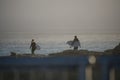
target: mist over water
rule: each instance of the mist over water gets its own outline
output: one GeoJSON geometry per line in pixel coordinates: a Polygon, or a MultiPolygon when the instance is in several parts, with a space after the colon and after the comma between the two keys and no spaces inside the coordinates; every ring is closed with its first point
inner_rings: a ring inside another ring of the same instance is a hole
{"type": "Polygon", "coordinates": [[[120,0],[68,0],[0,0],[0,55],[9,55],[11,51],[12,52],[20,53],[21,54],[26,53],[30,53],[30,49],[29,48],[31,40],[31,39],[35,39],[36,43],[41,46],[41,50],[38,50],[34,53],[39,54],[46,54],[63,51],[63,50],[72,49],[65,43],[69,40],[73,40],[75,34],[76,35],[77,35],[81,43],[82,49],[92,50],[97,51],[104,51],[104,50],[113,48],[119,43],[120,39],[120,34],[113,34],[116,33],[120,33],[120,4],[120,0]],[[102,34],[104,33],[114,33],[112,34],[102,34]],[[94,34],[96,33],[103,33],[101,34],[94,34]],[[86,34],[81,34],[81,33],[85,33],[86,34]],[[88,33],[93,33],[91,34],[88,33]]]}
{"type": "MultiPolygon", "coordinates": [[[[35,39],[36,42],[39,46],[40,44],[41,50],[36,50],[35,53],[38,54],[47,54],[45,55],[52,53],[60,52],[64,50],[73,49],[69,47],[66,43],[67,41],[72,40],[73,40],[74,36],[74,34],[45,34],[33,33],[35,34],[31,33],[10,33],[8,34],[0,34],[0,56],[3,56],[10,55],[10,52],[15,52],[21,54],[28,53],[30,54],[31,52],[29,46],[30,48],[31,39],[35,39]]],[[[119,44],[120,38],[120,34],[77,34],[78,37],[81,43],[81,48],[78,49],[83,49],[95,51],[103,51],[107,49],[111,49],[115,47],[115,46],[119,44]]]]}

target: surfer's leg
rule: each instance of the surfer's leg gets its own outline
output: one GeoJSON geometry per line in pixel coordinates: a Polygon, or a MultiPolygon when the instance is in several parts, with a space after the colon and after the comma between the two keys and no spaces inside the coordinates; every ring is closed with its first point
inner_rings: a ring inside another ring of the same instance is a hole
{"type": "Polygon", "coordinates": [[[34,54],[35,49],[31,49],[31,53],[34,54]]]}
{"type": "Polygon", "coordinates": [[[33,49],[31,49],[31,53],[33,54],[33,49]]]}

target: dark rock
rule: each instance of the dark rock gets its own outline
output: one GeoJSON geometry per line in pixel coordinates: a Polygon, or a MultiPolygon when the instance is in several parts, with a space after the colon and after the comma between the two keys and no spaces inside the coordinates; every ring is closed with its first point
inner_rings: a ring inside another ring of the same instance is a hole
{"type": "Polygon", "coordinates": [[[16,56],[16,53],[15,52],[11,52],[10,56],[16,56]]]}
{"type": "Polygon", "coordinates": [[[112,53],[115,54],[120,54],[120,43],[113,49],[112,53]]]}
{"type": "Polygon", "coordinates": [[[89,55],[99,56],[104,55],[104,52],[91,51],[85,50],[67,50],[57,53],[52,53],[48,55],[51,56],[91,56],[89,55]]]}
{"type": "Polygon", "coordinates": [[[105,54],[109,55],[113,55],[113,49],[107,49],[109,50],[105,50],[104,53],[105,54]]]}

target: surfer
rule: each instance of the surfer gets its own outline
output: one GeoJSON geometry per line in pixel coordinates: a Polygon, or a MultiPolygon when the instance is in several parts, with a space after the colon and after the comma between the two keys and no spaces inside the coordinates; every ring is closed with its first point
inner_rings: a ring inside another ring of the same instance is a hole
{"type": "Polygon", "coordinates": [[[82,47],[80,46],[80,42],[78,38],[76,37],[78,36],[74,36],[74,40],[73,40],[71,45],[74,47],[74,50],[78,50],[78,47],[82,47]]]}
{"type": "Polygon", "coordinates": [[[69,48],[74,47],[74,50],[78,50],[78,47],[81,47],[79,39],[76,37],[78,36],[74,36],[74,40],[67,41],[67,44],[71,47],[69,48]]]}
{"type": "Polygon", "coordinates": [[[36,50],[36,44],[34,40],[35,39],[32,39],[30,47],[32,55],[33,53],[34,55],[34,51],[36,50]]]}

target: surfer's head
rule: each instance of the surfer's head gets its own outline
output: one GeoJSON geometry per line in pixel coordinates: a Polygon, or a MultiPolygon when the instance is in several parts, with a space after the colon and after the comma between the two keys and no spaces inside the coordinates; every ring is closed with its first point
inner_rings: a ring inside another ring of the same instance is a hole
{"type": "Polygon", "coordinates": [[[32,43],[34,40],[35,39],[32,39],[32,43]]]}
{"type": "Polygon", "coordinates": [[[74,36],[74,38],[77,38],[77,36],[74,36]]]}

